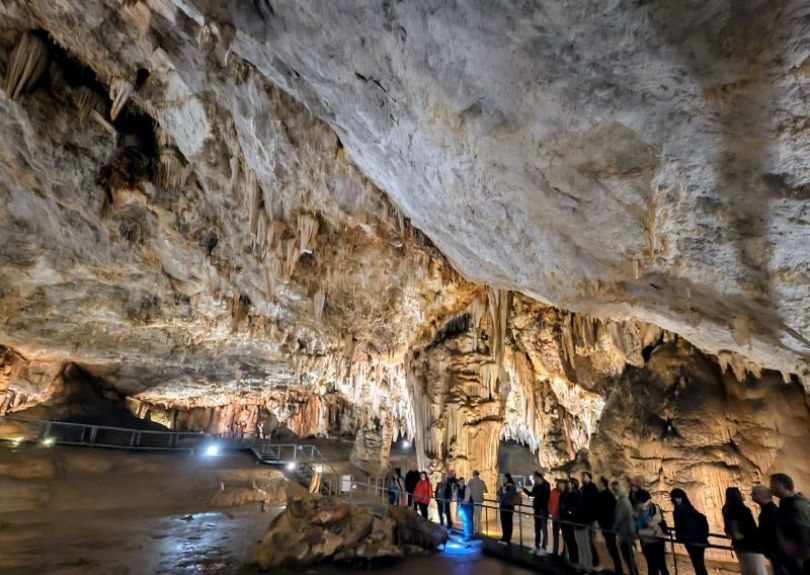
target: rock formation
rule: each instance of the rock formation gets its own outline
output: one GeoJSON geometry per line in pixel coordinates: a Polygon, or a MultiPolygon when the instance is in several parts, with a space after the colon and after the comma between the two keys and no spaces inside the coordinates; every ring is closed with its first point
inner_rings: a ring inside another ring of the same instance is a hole
{"type": "Polygon", "coordinates": [[[289,498],[286,510],[274,519],[255,552],[256,563],[264,570],[281,568],[298,569],[314,566],[326,561],[355,565],[360,563],[368,564],[436,548],[447,541],[447,533],[443,528],[424,520],[412,509],[400,507],[353,505],[330,498],[317,496],[304,498],[289,498]]]}
{"type": "Polygon", "coordinates": [[[810,330],[806,149],[807,23],[798,0],[786,0],[776,9],[743,2],[617,2],[600,11],[581,0],[558,5],[400,2],[381,1],[367,8],[327,2],[9,0],[0,11],[0,415],[138,417],[157,425],[232,434],[355,436],[352,461],[373,475],[384,467],[393,438],[415,437],[419,465],[435,474],[451,467],[465,477],[476,467],[495,483],[499,440],[511,439],[530,445],[544,467],[642,474],[655,490],[683,484],[714,514],[725,483],[748,484],[777,469],[808,476],[810,330]],[[89,381],[93,401],[75,399],[89,381]]]}

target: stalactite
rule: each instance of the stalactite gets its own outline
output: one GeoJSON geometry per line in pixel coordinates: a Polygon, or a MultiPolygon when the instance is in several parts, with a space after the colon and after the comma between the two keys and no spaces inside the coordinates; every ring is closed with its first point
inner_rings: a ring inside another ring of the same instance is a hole
{"type": "Polygon", "coordinates": [[[50,59],[50,49],[46,41],[32,32],[28,31],[23,34],[11,54],[6,76],[6,94],[10,99],[15,100],[34,86],[47,69],[50,59]]]}
{"type": "Polygon", "coordinates": [[[232,318],[232,330],[237,331],[248,317],[251,305],[251,301],[249,296],[245,294],[240,294],[239,296],[231,299],[230,306],[230,311],[232,318]]]}
{"type": "Polygon", "coordinates": [[[564,357],[568,364],[573,368],[575,364],[575,349],[573,332],[571,323],[572,323],[572,314],[564,314],[560,328],[561,329],[562,349],[564,357]]]}
{"type": "Polygon", "coordinates": [[[104,102],[103,97],[90,87],[84,86],[80,86],[75,92],[75,100],[78,111],[79,126],[83,127],[93,111],[97,112],[101,115],[104,111],[104,102]]]}
{"type": "Polygon", "coordinates": [[[319,289],[316,293],[313,299],[313,308],[314,314],[316,321],[320,322],[321,321],[326,298],[326,294],[323,289],[319,289]]]}
{"type": "Polygon", "coordinates": [[[744,382],[748,373],[752,374],[756,378],[762,378],[762,368],[753,362],[735,353],[726,351],[720,351],[717,356],[721,369],[724,373],[730,368],[736,379],[740,382],[744,382]]]}
{"type": "Polygon", "coordinates": [[[317,218],[311,214],[304,213],[298,215],[297,219],[299,239],[299,250],[301,254],[311,254],[316,244],[319,224],[317,218]]]}
{"type": "Polygon", "coordinates": [[[157,179],[159,184],[163,187],[170,190],[175,190],[181,188],[184,184],[186,177],[186,168],[184,160],[179,152],[173,148],[165,148],[160,150],[157,165],[157,179]]]}
{"type": "Polygon", "coordinates": [[[112,120],[116,120],[131,96],[133,88],[130,83],[120,78],[115,78],[110,87],[110,98],[112,101],[110,112],[110,117],[112,120]]]}
{"type": "Polygon", "coordinates": [[[503,362],[508,320],[511,302],[509,291],[504,289],[497,289],[489,287],[487,292],[488,300],[488,310],[493,329],[491,350],[500,372],[503,368],[503,362]]]}
{"type": "Polygon", "coordinates": [[[291,238],[285,241],[285,247],[284,251],[285,255],[284,266],[284,278],[288,280],[292,278],[301,253],[298,247],[296,240],[291,238]]]}

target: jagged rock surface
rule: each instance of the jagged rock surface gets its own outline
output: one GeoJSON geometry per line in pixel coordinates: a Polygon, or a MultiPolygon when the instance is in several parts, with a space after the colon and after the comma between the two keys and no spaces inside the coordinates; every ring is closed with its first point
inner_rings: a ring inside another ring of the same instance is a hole
{"type": "Polygon", "coordinates": [[[423,519],[410,508],[382,506],[382,511],[363,505],[350,505],[332,498],[311,497],[304,499],[290,497],[286,510],[274,519],[255,552],[255,560],[262,569],[293,568],[307,568],[326,561],[350,564],[368,564],[426,550],[433,550],[447,541],[447,532],[442,528],[423,519]]]}

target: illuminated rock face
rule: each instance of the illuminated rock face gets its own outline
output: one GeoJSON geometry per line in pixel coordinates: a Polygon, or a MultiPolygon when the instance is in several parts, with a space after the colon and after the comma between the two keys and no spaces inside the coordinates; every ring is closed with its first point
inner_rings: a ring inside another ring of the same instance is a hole
{"type": "Polygon", "coordinates": [[[561,8],[505,5],[483,15],[473,2],[428,9],[424,2],[384,3],[376,10],[325,3],[170,1],[3,2],[0,17],[0,336],[0,412],[63,415],[70,407],[74,365],[117,407],[170,427],[233,433],[357,436],[351,460],[374,475],[386,464],[391,439],[415,435],[419,465],[435,474],[452,469],[465,478],[477,467],[493,486],[500,439],[515,439],[537,450],[539,466],[590,465],[595,471],[641,473],[655,489],[686,484],[713,514],[724,483],[749,483],[776,469],[807,474],[808,457],[800,442],[807,432],[808,285],[806,137],[799,112],[809,75],[800,46],[807,25],[790,11],[737,11],[712,1],[676,14],[678,3],[615,4],[601,13],[576,0],[561,8]]]}

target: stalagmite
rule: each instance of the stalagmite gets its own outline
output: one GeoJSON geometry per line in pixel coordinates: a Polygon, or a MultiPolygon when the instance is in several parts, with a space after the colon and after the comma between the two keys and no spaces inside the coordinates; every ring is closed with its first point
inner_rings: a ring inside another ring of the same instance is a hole
{"type": "Polygon", "coordinates": [[[24,32],[18,41],[10,57],[6,75],[6,83],[5,90],[8,97],[14,100],[33,87],[46,71],[50,58],[50,49],[46,41],[32,32],[24,32]]]}

